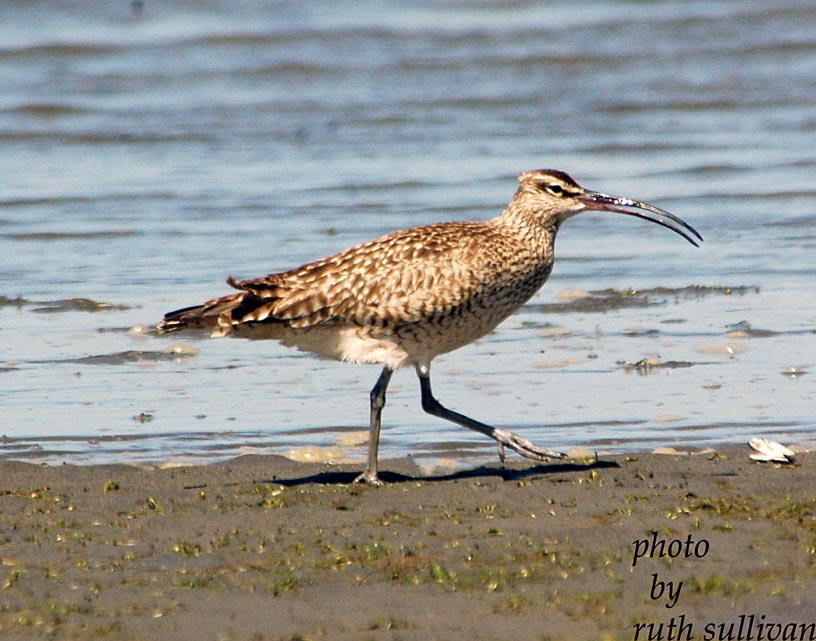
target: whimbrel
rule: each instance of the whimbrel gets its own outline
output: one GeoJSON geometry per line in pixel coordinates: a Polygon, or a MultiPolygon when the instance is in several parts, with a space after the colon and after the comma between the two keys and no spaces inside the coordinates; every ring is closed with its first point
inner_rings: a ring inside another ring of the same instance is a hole
{"type": "Polygon", "coordinates": [[[553,267],[555,237],[563,222],[581,212],[595,210],[631,215],[665,226],[696,246],[703,236],[682,219],[647,203],[586,190],[567,174],[556,170],[532,170],[521,174],[515,195],[501,215],[487,221],[432,224],[396,232],[300,267],[252,280],[226,280],[238,292],[166,314],[158,327],[163,333],[189,327],[210,327],[213,336],[236,336],[259,339],[276,339],[289,346],[337,360],[382,365],[382,371],[370,394],[369,446],[367,468],[356,480],[378,484],[378,450],[382,411],[386,401],[386,389],[396,368],[413,365],[419,378],[423,411],[495,438],[503,461],[505,446],[530,459],[542,461],[566,456],[540,447],[514,433],[487,425],[446,408],[432,394],[429,365],[436,356],[458,349],[488,334],[532,297],[546,281],[553,267]]]}

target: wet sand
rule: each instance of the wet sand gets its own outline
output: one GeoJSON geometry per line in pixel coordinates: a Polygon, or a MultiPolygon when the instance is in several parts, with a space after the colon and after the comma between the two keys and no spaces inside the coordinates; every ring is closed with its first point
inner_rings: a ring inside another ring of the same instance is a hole
{"type": "Polygon", "coordinates": [[[584,465],[527,466],[524,462],[484,467],[447,476],[422,479],[410,460],[384,461],[383,487],[351,485],[357,470],[350,467],[295,463],[280,457],[245,457],[217,465],[162,469],[115,466],[46,466],[0,461],[0,639],[281,639],[712,639],[811,638],[807,625],[816,622],[816,455],[800,454],[793,466],[750,462],[746,446],[728,446],[711,453],[677,456],[638,453],[584,465]]]}

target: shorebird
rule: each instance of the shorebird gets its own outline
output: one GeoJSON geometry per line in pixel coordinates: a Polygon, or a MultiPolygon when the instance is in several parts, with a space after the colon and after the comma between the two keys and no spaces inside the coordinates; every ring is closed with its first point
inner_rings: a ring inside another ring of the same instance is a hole
{"type": "Polygon", "coordinates": [[[444,407],[431,392],[430,361],[487,335],[535,294],[545,282],[553,269],[555,236],[564,221],[587,210],[627,214],[667,227],[697,247],[703,236],[682,219],[650,204],[584,189],[570,176],[559,170],[536,170],[520,173],[518,190],[504,211],[492,220],[433,224],[392,233],[291,270],[248,280],[226,279],[237,292],[166,314],[157,327],[162,333],[187,328],[209,328],[213,337],[228,336],[279,340],[282,344],[341,361],[382,365],[382,371],[370,394],[369,444],[367,466],[356,481],[378,484],[378,451],[382,412],[391,375],[399,367],[414,366],[419,379],[423,411],[496,439],[503,462],[505,446],[536,462],[562,458],[567,455],[547,450],[514,433],[490,426],[444,407]]]}

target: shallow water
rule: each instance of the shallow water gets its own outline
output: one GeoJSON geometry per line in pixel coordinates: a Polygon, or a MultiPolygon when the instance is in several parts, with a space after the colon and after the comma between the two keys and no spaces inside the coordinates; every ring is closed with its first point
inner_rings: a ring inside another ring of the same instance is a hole
{"type": "MultiPolygon", "coordinates": [[[[588,187],[649,201],[689,220],[707,239],[699,250],[659,227],[628,218],[589,214],[570,221],[560,233],[554,275],[532,302],[486,339],[434,362],[435,392],[448,405],[557,449],[626,450],[666,445],[707,446],[761,435],[810,447],[816,443],[816,200],[814,134],[816,127],[816,9],[811,2],[597,2],[590,5],[400,2],[383,11],[377,3],[301,6],[263,2],[148,2],[143,4],[27,2],[5,7],[0,27],[0,146],[0,456],[71,463],[212,460],[251,451],[363,460],[368,396],[378,369],[320,361],[272,344],[155,335],[131,329],[154,324],[165,311],[226,292],[226,275],[251,277],[293,266],[398,228],[435,221],[488,218],[499,212],[513,193],[517,172],[536,167],[563,168],[588,187]]],[[[494,455],[484,438],[422,414],[414,373],[396,375],[384,416],[382,454],[439,459],[494,455]]]]}

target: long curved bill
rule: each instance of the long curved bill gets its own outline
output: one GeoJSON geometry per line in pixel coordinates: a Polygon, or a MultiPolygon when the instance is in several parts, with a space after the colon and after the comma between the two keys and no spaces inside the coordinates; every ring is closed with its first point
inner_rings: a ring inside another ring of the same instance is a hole
{"type": "Polygon", "coordinates": [[[587,210],[615,212],[636,217],[653,222],[667,228],[683,237],[694,246],[698,246],[704,240],[700,233],[692,226],[680,218],[666,211],[649,204],[627,198],[618,197],[598,192],[587,191],[578,198],[585,206],[587,210]]]}

